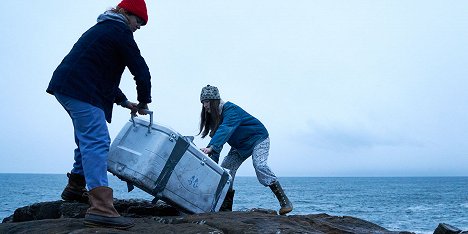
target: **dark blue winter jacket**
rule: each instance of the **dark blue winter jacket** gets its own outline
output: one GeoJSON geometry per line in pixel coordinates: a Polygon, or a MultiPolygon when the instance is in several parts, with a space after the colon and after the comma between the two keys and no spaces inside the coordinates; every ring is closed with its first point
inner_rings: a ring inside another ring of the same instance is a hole
{"type": "Polygon", "coordinates": [[[57,92],[91,104],[102,109],[105,113],[107,122],[111,122],[113,103],[119,103],[128,99],[119,88],[120,80],[126,66],[135,78],[137,89],[137,100],[142,103],[151,103],[151,85],[149,69],[134,39],[133,34],[128,25],[124,23],[112,20],[104,20],[96,24],[83,34],[75,44],[69,53],[63,60],[54,72],[52,78],[46,91],[51,94],[57,92]]]}
{"type": "Polygon", "coordinates": [[[242,157],[249,157],[252,153],[254,147],[269,136],[268,132],[264,125],[257,119],[238,106],[230,102],[226,102],[223,106],[221,115],[222,119],[220,125],[208,145],[212,147],[213,151],[213,155],[219,157],[219,153],[221,152],[223,145],[227,142],[231,147],[236,149],[242,157]]]}

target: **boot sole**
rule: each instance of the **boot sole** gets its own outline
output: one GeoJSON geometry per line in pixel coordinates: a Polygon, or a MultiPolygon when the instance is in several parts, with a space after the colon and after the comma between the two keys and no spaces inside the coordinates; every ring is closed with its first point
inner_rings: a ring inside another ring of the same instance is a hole
{"type": "Polygon", "coordinates": [[[292,211],[293,210],[291,207],[290,209],[280,210],[279,213],[280,215],[284,215],[292,211]]]}
{"type": "Polygon", "coordinates": [[[89,200],[79,199],[66,198],[62,197],[62,200],[68,202],[77,202],[85,204],[89,204],[89,200]]]}
{"type": "Polygon", "coordinates": [[[66,190],[62,192],[61,197],[64,201],[76,201],[82,203],[89,203],[89,199],[88,197],[83,195],[83,193],[76,192],[72,191],[70,191],[66,189],[66,190]]]}
{"type": "Polygon", "coordinates": [[[133,224],[125,226],[118,226],[108,225],[100,223],[96,223],[85,221],[84,220],[84,225],[88,227],[105,228],[112,228],[121,230],[125,230],[130,228],[136,225],[133,224]]]}

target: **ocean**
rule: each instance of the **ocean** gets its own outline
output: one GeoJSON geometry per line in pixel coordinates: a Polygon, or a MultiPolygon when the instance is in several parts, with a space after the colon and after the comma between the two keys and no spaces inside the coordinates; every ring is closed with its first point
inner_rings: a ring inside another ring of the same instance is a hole
{"type": "MultiPolygon", "coordinates": [[[[295,209],[290,214],[298,215],[324,213],[331,215],[357,217],[374,223],[392,231],[410,231],[420,234],[433,232],[439,223],[446,223],[463,230],[468,230],[468,177],[284,177],[279,179],[288,196],[293,203],[295,209]]],[[[13,214],[15,209],[38,202],[58,200],[67,180],[66,175],[50,174],[0,174],[0,184],[4,185],[0,191],[0,220],[13,214]]],[[[271,190],[262,186],[255,177],[239,177],[235,179],[234,186],[236,190],[234,201],[233,210],[245,210],[253,208],[278,209],[279,205],[271,190]]],[[[109,184],[114,190],[114,197],[120,199],[138,198],[152,200],[152,196],[137,188],[128,194],[126,184],[115,177],[109,174],[109,184]]]]}

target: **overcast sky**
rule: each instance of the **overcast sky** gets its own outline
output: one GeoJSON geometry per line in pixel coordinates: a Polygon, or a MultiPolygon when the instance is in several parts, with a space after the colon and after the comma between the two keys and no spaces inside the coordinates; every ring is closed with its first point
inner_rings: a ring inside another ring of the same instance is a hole
{"type": "MultiPolygon", "coordinates": [[[[147,1],[149,23],[133,34],[152,73],[152,104],[156,121],[171,127],[184,135],[197,135],[200,109],[199,95],[202,87],[208,84],[218,86],[223,100],[234,102],[263,122],[269,131],[271,140],[269,165],[279,177],[290,176],[468,176],[468,1],[371,0],[367,1],[261,0],[201,0],[193,1],[147,1]]],[[[66,173],[72,168],[74,143],[72,121],[53,96],[46,94],[45,90],[55,69],[83,32],[95,24],[98,15],[119,2],[114,0],[50,1],[19,0],[2,2],[0,49],[0,103],[3,108],[0,124],[0,173],[66,173]]],[[[109,130],[113,139],[129,118],[128,110],[116,106],[109,130]]],[[[131,101],[137,100],[133,78],[127,70],[123,75],[121,88],[131,101]]],[[[240,167],[238,175],[255,176],[250,159],[240,167]]],[[[202,148],[208,141],[196,137],[195,143],[202,148]]],[[[227,153],[227,145],[221,156],[227,153]]]]}

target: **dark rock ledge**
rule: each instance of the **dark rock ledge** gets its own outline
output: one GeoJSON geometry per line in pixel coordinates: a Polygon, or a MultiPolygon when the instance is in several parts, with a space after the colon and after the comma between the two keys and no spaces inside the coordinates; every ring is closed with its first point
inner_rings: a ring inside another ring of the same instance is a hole
{"type": "Polygon", "coordinates": [[[397,233],[405,234],[411,232],[399,232],[391,231],[365,220],[347,216],[332,216],[325,214],[295,215],[283,216],[277,215],[276,210],[254,209],[247,211],[223,212],[188,215],[179,212],[172,207],[162,202],[154,204],[144,200],[120,200],[116,199],[114,203],[115,207],[122,215],[134,218],[135,226],[126,231],[104,228],[89,228],[83,225],[83,218],[88,205],[79,203],[58,201],[37,203],[17,209],[12,216],[5,218],[0,226],[0,233],[71,233],[75,234],[82,233],[136,233],[140,234],[149,233],[270,233],[366,233],[378,234],[397,233]]]}

